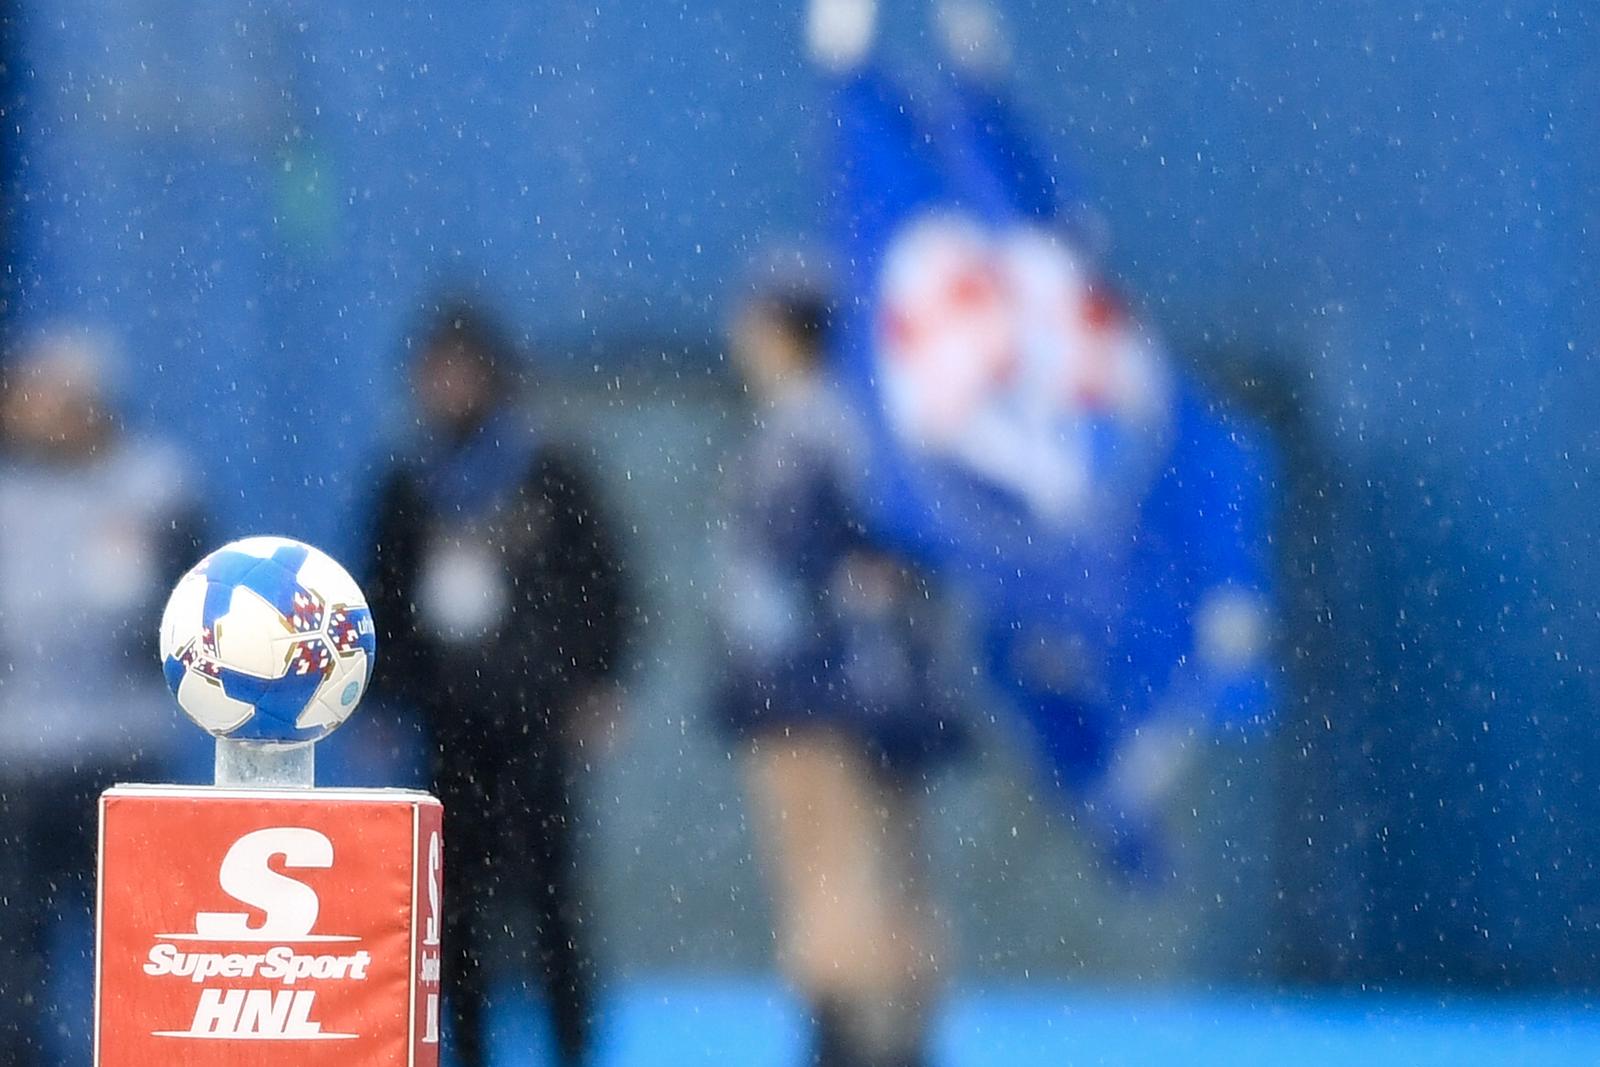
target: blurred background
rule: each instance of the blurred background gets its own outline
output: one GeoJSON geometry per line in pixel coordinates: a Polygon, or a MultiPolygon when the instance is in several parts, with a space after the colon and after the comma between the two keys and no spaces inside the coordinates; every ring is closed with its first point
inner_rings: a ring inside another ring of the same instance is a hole
{"type": "MultiPolygon", "coordinates": [[[[1276,557],[1284,629],[1295,637],[1270,734],[1213,743],[1183,787],[1180,885],[1130,893],[1075,836],[1069,811],[1049,803],[1005,724],[931,790],[930,864],[955,938],[953,1005],[940,1031],[941,1063],[1274,1062],[1267,1049],[1297,1041],[1311,1062],[1593,1062],[1600,1042],[1589,1008],[1600,978],[1600,737],[1594,673],[1600,658],[1595,304],[1600,183],[1592,110],[1600,94],[1600,23],[1584,3],[995,2],[1013,48],[1006,79],[1036,139],[1104,224],[1104,265],[1219,397],[1265,424],[1284,467],[1276,557]]],[[[13,339],[70,322],[114,341],[113,391],[129,425],[175,441],[199,483],[213,542],[261,530],[301,537],[345,558],[364,552],[379,474],[408,426],[408,341],[427,298],[446,289],[495,307],[542,375],[534,400],[592,459],[625,537],[643,616],[624,675],[629,697],[614,751],[586,771],[581,815],[607,1010],[604,1062],[794,1064],[801,1026],[771,965],[770,918],[735,765],[705,717],[716,647],[706,613],[717,484],[739,424],[725,325],[756,257],[820,237],[827,111],[796,3],[617,1],[596,5],[494,0],[365,8],[337,1],[9,0],[4,23],[4,328],[13,339]]],[[[322,783],[407,784],[421,772],[413,737],[372,707],[325,747],[322,783]]],[[[923,3],[885,0],[882,52],[908,67],[935,62],[923,3]]],[[[532,1063],[537,1023],[512,988],[496,1012],[504,1063],[532,1063]]]]}

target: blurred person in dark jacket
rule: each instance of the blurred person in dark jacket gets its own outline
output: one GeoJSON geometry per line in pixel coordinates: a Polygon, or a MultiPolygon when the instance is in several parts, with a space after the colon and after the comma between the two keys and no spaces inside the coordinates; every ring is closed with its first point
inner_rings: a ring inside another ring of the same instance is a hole
{"type": "Polygon", "coordinates": [[[611,680],[624,636],[622,568],[611,528],[585,469],[569,451],[546,437],[517,394],[517,355],[496,324],[465,304],[447,308],[427,332],[412,370],[421,434],[413,452],[395,463],[381,490],[369,590],[383,648],[376,683],[380,696],[415,707],[429,734],[433,788],[446,808],[445,977],[455,1052],[462,1067],[481,1067],[492,955],[507,905],[531,910],[532,936],[512,949],[549,1005],[562,1064],[583,1063],[590,1044],[594,974],[582,924],[571,799],[575,756],[616,702],[611,680]]]}
{"type": "Polygon", "coordinates": [[[951,692],[940,676],[943,628],[928,580],[901,557],[868,539],[854,503],[862,472],[857,423],[822,367],[828,309],[824,299],[802,287],[761,294],[736,316],[732,348],[755,406],[753,433],[735,468],[720,593],[729,667],[721,698],[722,721],[744,752],[748,793],[772,878],[779,964],[807,1001],[814,1027],[809,1063],[821,1067],[917,1067],[922,1063],[940,956],[939,921],[924,888],[918,810],[931,773],[961,748],[963,732],[951,714],[951,692]]]}
{"type": "Polygon", "coordinates": [[[46,336],[22,348],[0,376],[0,677],[0,1065],[23,1067],[87,1058],[89,1005],[56,1003],[60,967],[89,965],[87,942],[78,961],[51,956],[59,922],[75,913],[87,920],[95,868],[96,794],[117,779],[169,776],[187,741],[156,663],[157,624],[165,595],[199,549],[188,468],[176,451],[123,430],[107,401],[108,351],[94,336],[75,330],[46,336]]]}

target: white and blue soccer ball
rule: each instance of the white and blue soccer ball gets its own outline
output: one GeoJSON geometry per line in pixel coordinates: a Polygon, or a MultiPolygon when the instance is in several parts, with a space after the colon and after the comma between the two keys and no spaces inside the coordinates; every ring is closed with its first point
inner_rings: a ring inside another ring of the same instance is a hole
{"type": "Polygon", "coordinates": [[[351,576],[328,555],[299,541],[278,537],[252,537],[230,543],[208,555],[177,582],[160,621],[160,650],[165,676],[183,712],[214,736],[263,742],[289,743],[319,740],[343,723],[356,707],[371,678],[376,648],[374,624],[364,596],[351,576]]]}

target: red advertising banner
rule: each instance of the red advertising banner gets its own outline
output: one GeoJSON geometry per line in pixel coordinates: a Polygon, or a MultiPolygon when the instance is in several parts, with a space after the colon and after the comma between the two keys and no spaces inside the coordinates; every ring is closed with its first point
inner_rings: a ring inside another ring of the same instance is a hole
{"type": "Polygon", "coordinates": [[[441,806],[426,794],[397,790],[305,790],[121,785],[104,793],[101,803],[95,1050],[95,1067],[143,1067],[164,1062],[196,1067],[252,1067],[293,1063],[302,1067],[438,1067],[441,892],[442,888],[441,806]]]}

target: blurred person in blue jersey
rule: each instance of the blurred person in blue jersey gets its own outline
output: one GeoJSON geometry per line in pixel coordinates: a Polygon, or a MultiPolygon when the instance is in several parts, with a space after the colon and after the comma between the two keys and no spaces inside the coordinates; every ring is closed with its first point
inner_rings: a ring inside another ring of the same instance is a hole
{"type": "Polygon", "coordinates": [[[96,795],[114,780],[167,777],[193,739],[181,728],[156,663],[158,621],[165,594],[200,550],[191,472],[175,450],[125,431],[108,404],[109,346],[92,334],[76,329],[45,335],[20,348],[0,373],[0,758],[0,1064],[54,1066],[88,1056],[89,1003],[57,1003],[65,971],[89,969],[89,916],[95,867],[96,795]],[[68,958],[51,958],[52,945],[64,945],[68,958]],[[81,946],[61,939],[67,930],[80,934],[81,946]]]}
{"type": "Polygon", "coordinates": [[[860,521],[873,537],[949,581],[971,610],[991,691],[1027,717],[1054,777],[1079,802],[1085,824],[1122,872],[1160,877],[1171,871],[1161,854],[1160,807],[1202,738],[1216,729],[1257,727],[1270,714],[1269,591],[1266,545],[1272,478],[1270,456],[1252,427],[1222,418],[1085,254],[1082,216],[1064,196],[1063,177],[1040,161],[994,82],[1004,44],[985,5],[949,0],[935,9],[954,61],[911,94],[870,58],[874,6],[866,0],[817,0],[812,9],[813,49],[833,72],[835,258],[846,270],[834,347],[840,387],[862,414],[860,521]]]}
{"type": "Polygon", "coordinates": [[[381,699],[415,707],[430,741],[433,789],[446,809],[445,982],[453,1050],[460,1067],[483,1067],[486,1014],[496,955],[511,960],[519,986],[543,993],[562,1065],[584,1063],[593,1029],[594,973],[582,915],[573,798],[582,745],[593,743],[617,703],[612,680],[625,637],[623,566],[612,526],[588,471],[573,450],[552,439],[529,413],[518,387],[527,372],[500,326],[466,302],[441,308],[422,336],[412,379],[421,433],[396,459],[382,486],[376,521],[375,555],[366,584],[383,649],[374,686],[381,699]],[[527,935],[507,936],[527,916],[533,924],[527,935]]]}
{"type": "Polygon", "coordinates": [[[952,715],[950,686],[940,677],[942,629],[936,597],[911,560],[867,538],[857,506],[864,458],[854,413],[823,367],[830,314],[826,297],[806,286],[778,284],[761,290],[738,310],[730,345],[752,402],[751,431],[733,467],[719,600],[728,657],[720,717],[740,750],[751,804],[773,891],[779,964],[807,1001],[814,1025],[810,1063],[831,1067],[913,1067],[924,1062],[925,1034],[941,955],[935,910],[924,892],[918,810],[931,773],[960,749],[963,732],[952,715]]]}

